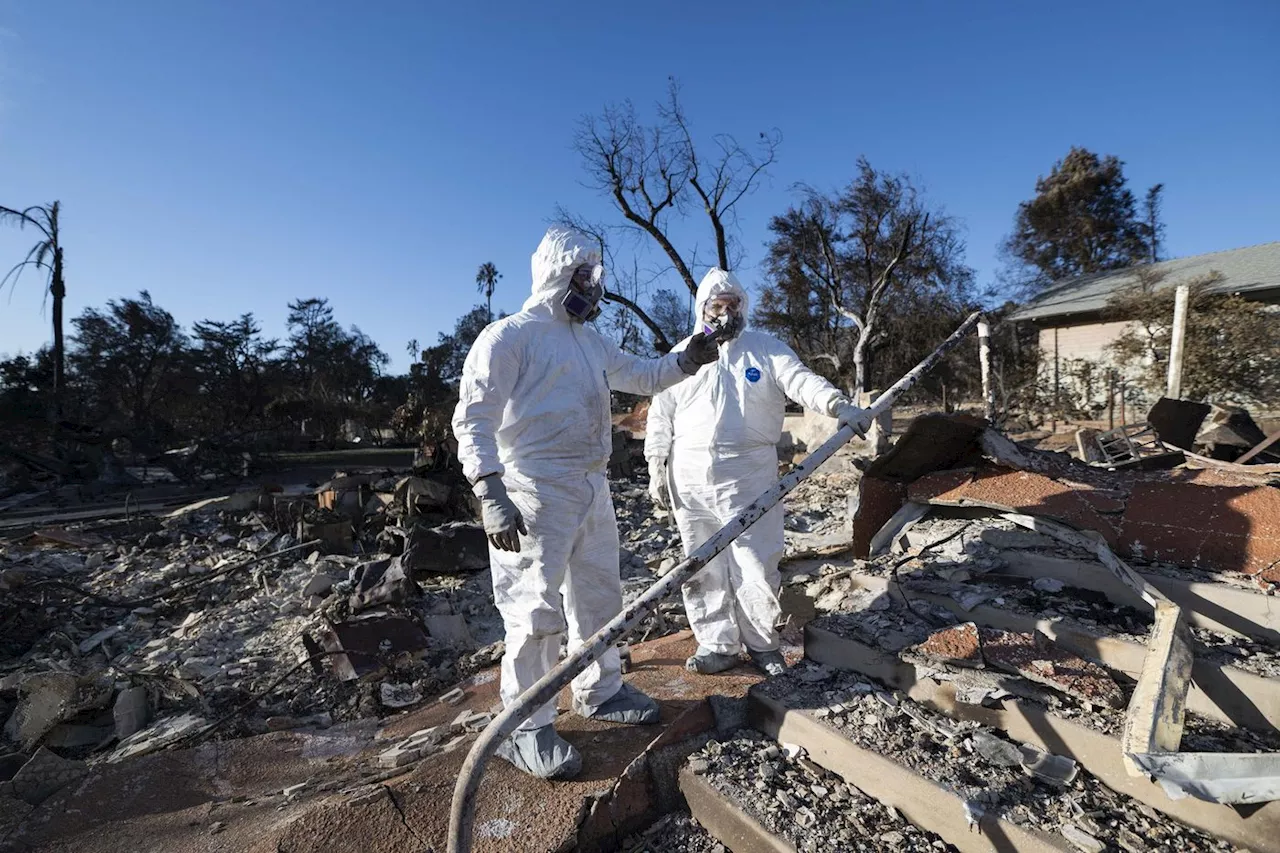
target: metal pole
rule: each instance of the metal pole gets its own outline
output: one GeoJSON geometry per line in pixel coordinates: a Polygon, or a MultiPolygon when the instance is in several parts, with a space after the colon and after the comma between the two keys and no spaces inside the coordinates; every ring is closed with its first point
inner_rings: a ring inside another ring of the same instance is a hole
{"type": "MultiPolygon", "coordinates": [[[[447,853],[470,853],[476,794],[486,765],[498,745],[538,708],[553,700],[569,682],[656,608],[657,604],[674,593],[709,562],[855,435],[851,427],[845,426],[678,565],[502,711],[479,736],[460,769],[452,802],[447,853]]],[[[976,311],[941,345],[877,399],[869,411],[873,419],[891,407],[896,398],[913,385],[968,334],[981,316],[976,311]]]]}
{"type": "Polygon", "coordinates": [[[1107,407],[1108,411],[1108,430],[1115,429],[1115,396],[1116,392],[1115,383],[1115,372],[1113,368],[1108,368],[1108,403],[1107,407]]]}
{"type": "Polygon", "coordinates": [[[1181,395],[1182,371],[1189,298],[1189,286],[1181,285],[1176,288],[1174,316],[1171,337],[1171,344],[1167,380],[1166,398],[1179,399],[1181,395]]]}
{"type": "Polygon", "coordinates": [[[982,389],[985,406],[985,417],[989,423],[994,424],[996,413],[996,405],[995,396],[991,381],[990,326],[984,318],[977,323],[978,334],[982,389]]]}

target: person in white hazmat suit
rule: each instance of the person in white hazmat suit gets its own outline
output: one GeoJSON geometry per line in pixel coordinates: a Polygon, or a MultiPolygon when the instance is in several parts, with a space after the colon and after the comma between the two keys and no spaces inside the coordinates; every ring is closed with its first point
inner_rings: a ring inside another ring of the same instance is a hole
{"type": "MultiPolygon", "coordinates": [[[[647,420],[645,454],[649,463],[650,493],[659,507],[673,512],[687,557],[778,480],[777,444],[781,436],[786,398],[849,425],[861,436],[870,425],[870,416],[832,384],[805,366],[789,346],[767,333],[744,329],[749,297],[733,273],[713,267],[700,282],[695,299],[695,328],[724,327],[717,365],[653,398],[647,420]]],[[[758,667],[770,675],[785,671],[774,624],[779,614],[779,562],[784,550],[783,507],[778,504],[682,587],[686,611],[699,648],[685,663],[691,671],[717,673],[735,666],[743,647],[758,667]]]]}
{"type": "MultiPolygon", "coordinates": [[[[484,527],[490,541],[490,560],[495,603],[504,620],[505,646],[500,685],[503,704],[509,704],[556,665],[565,629],[572,650],[622,611],[618,532],[605,469],[612,449],[610,389],[651,396],[684,379],[716,359],[716,342],[699,335],[682,352],[652,359],[629,356],[585,323],[598,315],[604,275],[599,249],[580,232],[552,227],[532,257],[532,294],[521,311],[485,327],[467,356],[452,424],[465,473],[481,503],[484,527]]],[[[660,712],[654,700],[623,682],[618,649],[611,648],[572,682],[573,710],[592,719],[626,723],[655,723],[660,712]]],[[[557,711],[554,701],[543,706],[499,747],[498,754],[528,773],[545,778],[569,778],[581,769],[581,755],[552,727],[557,711]]]]}

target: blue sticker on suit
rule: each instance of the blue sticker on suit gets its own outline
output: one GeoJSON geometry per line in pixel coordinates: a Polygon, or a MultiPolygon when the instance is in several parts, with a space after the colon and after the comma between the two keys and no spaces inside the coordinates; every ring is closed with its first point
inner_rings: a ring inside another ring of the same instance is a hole
{"type": "Polygon", "coordinates": [[[745,376],[748,381],[754,383],[758,381],[761,377],[761,373],[759,369],[755,367],[748,367],[745,372],[745,376]]]}

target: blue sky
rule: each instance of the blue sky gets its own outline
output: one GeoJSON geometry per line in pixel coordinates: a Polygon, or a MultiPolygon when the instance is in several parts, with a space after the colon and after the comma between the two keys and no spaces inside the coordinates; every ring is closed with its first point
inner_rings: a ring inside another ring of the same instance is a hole
{"type": "MultiPolygon", "coordinates": [[[[269,334],[281,335],[288,300],[327,296],[343,324],[362,327],[405,369],[405,341],[432,342],[475,302],[474,270],[492,260],[503,273],[494,307],[516,311],[528,291],[529,257],[557,203],[599,220],[613,213],[589,188],[570,142],[579,116],[628,98],[647,111],[674,74],[698,136],[729,132],[749,141],[761,130],[779,128],[784,140],[769,182],[741,206],[742,275],[755,287],[770,216],[786,209],[798,181],[828,189],[847,182],[861,153],[878,168],[909,173],[965,227],[969,262],[987,284],[998,270],[997,247],[1036,181],[1073,143],[1122,158],[1136,194],[1158,180],[1166,185],[1167,254],[1181,256],[1280,239],[1280,4],[1273,2],[864,2],[430,3],[425,0],[0,0],[0,205],[63,201],[69,319],[88,306],[145,289],[183,323],[255,312],[269,334]]],[[[30,351],[50,339],[37,277],[0,296],[0,352],[30,351]]],[[[32,236],[0,231],[0,261],[6,268],[24,254],[32,236]]]]}

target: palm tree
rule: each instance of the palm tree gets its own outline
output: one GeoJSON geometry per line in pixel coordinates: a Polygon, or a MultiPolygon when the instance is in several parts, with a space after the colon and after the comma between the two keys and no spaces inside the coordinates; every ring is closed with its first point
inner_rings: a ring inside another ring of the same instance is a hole
{"type": "Polygon", "coordinates": [[[47,289],[53,300],[54,402],[55,418],[61,419],[64,382],[63,304],[65,295],[65,284],[63,274],[63,250],[59,238],[59,223],[60,201],[55,201],[48,205],[29,207],[21,211],[0,205],[0,222],[15,223],[21,228],[31,225],[42,235],[42,239],[33,246],[24,260],[13,267],[0,282],[0,290],[12,280],[14,285],[23,270],[29,265],[48,271],[47,289]]]}
{"type": "Polygon", "coordinates": [[[493,319],[492,312],[492,297],[496,287],[497,280],[503,277],[492,262],[486,262],[479,267],[476,277],[477,290],[486,296],[487,304],[488,321],[491,323],[493,319]]]}

